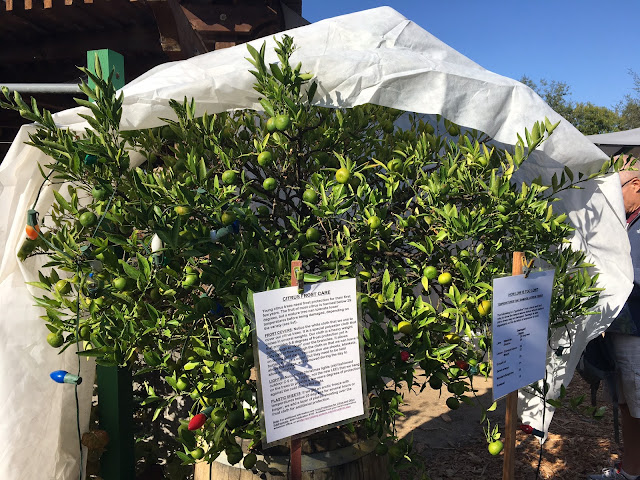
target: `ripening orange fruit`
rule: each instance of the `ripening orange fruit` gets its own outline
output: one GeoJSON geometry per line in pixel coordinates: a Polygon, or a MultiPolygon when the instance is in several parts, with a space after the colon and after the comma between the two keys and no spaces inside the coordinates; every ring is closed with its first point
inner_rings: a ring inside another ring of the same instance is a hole
{"type": "Polygon", "coordinates": [[[40,229],[38,225],[33,226],[29,225],[27,225],[25,230],[28,239],[33,240],[37,239],[38,235],[39,235],[40,229]]]}

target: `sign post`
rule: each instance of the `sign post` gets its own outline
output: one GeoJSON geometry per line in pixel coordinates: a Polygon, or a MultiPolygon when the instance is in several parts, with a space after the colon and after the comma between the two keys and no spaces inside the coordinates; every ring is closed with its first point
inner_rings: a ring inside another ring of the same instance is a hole
{"type": "Polygon", "coordinates": [[[364,356],[360,340],[361,326],[358,310],[357,281],[353,278],[304,285],[300,264],[292,263],[291,287],[253,293],[255,317],[255,343],[258,353],[256,362],[260,409],[264,412],[262,420],[265,433],[264,444],[269,445],[287,440],[290,444],[290,478],[300,480],[302,471],[301,438],[311,433],[358,420],[366,417],[366,388],[362,371],[364,356]]]}
{"type": "MultiPolygon", "coordinates": [[[[506,400],[505,429],[505,448],[503,468],[503,480],[513,480],[515,472],[515,444],[517,417],[517,412],[518,390],[508,393],[506,400]]],[[[523,274],[523,263],[525,259],[523,252],[513,252],[512,276],[523,274]]]]}
{"type": "Polygon", "coordinates": [[[492,329],[493,333],[492,361],[493,367],[493,401],[506,396],[505,443],[503,470],[503,480],[512,480],[514,476],[515,435],[517,424],[517,412],[518,390],[545,377],[549,318],[554,276],[554,270],[530,272],[522,275],[524,259],[522,252],[515,252],[513,256],[512,276],[494,278],[493,285],[492,329]]]}

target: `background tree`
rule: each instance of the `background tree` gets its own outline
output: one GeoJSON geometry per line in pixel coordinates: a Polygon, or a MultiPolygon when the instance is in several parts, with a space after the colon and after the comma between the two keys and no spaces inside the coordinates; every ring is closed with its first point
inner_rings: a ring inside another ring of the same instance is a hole
{"type": "MultiPolygon", "coordinates": [[[[597,106],[590,102],[582,103],[576,103],[570,100],[571,91],[569,85],[564,82],[554,80],[550,81],[543,79],[537,84],[527,76],[523,76],[520,81],[531,88],[554,110],[561,115],[581,132],[586,135],[605,133],[631,128],[626,126],[633,124],[632,117],[638,106],[630,96],[627,102],[613,110],[606,107],[597,106]],[[627,106],[629,121],[624,122],[622,113],[627,106]]],[[[636,114],[640,117],[640,109],[636,114]]]]}
{"type": "Polygon", "coordinates": [[[625,95],[624,99],[616,106],[616,110],[620,118],[620,130],[626,130],[636,128],[640,128],[640,76],[634,70],[629,70],[629,74],[633,77],[634,83],[633,89],[636,93],[634,95],[630,94],[625,95]]]}

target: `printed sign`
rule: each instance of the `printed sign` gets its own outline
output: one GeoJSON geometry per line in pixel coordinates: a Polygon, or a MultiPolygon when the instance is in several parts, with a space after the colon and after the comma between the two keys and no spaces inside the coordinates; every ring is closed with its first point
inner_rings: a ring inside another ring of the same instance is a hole
{"type": "Polygon", "coordinates": [[[253,296],[255,312],[262,408],[263,408],[267,443],[272,443],[281,439],[320,428],[362,418],[365,413],[359,339],[356,279],[346,279],[337,281],[306,285],[302,294],[298,294],[298,287],[291,287],[257,293],[253,296]]]}
{"type": "Polygon", "coordinates": [[[526,279],[524,275],[496,278],[493,282],[493,347],[492,351],[493,369],[493,399],[495,400],[543,378],[545,373],[547,346],[547,337],[551,297],[554,277],[554,271],[531,272],[526,279]]]}

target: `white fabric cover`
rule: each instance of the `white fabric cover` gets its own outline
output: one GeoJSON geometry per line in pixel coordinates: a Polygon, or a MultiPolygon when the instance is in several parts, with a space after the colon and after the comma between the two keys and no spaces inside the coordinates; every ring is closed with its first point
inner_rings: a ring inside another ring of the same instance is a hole
{"type": "MultiPolygon", "coordinates": [[[[528,163],[521,176],[530,179],[541,174],[545,179],[564,166],[587,172],[597,170],[607,156],[545,104],[531,89],[515,81],[487,71],[390,8],[384,7],[322,21],[289,31],[298,47],[293,60],[303,62],[303,71],[315,72],[320,82],[316,104],[331,107],[349,107],[368,102],[426,114],[439,114],[461,125],[482,130],[501,143],[514,144],[517,135],[546,116],[553,122],[562,121],[552,137],[528,163]]],[[[24,282],[36,280],[40,259],[20,263],[15,255],[24,237],[25,218],[42,180],[36,165],[48,162],[39,151],[23,144],[32,126],[22,127],[0,169],[0,300],[2,308],[0,327],[0,438],[0,478],[6,480],[77,479],[78,439],[75,430],[75,408],[72,385],[57,385],[48,378],[49,371],[65,368],[75,373],[76,358],[71,349],[59,356],[45,341],[47,330],[24,282]]],[[[569,353],[559,357],[551,354],[552,396],[562,382],[570,381],[580,352],[587,340],[605,329],[631,290],[632,274],[619,181],[613,176],[568,194],[563,204],[577,228],[576,244],[586,249],[601,273],[599,284],[607,289],[601,303],[603,316],[592,316],[569,328],[570,336],[559,340],[574,344],[569,353]]],[[[135,129],[160,125],[162,117],[173,117],[167,100],[194,97],[200,114],[240,108],[260,109],[248,63],[246,46],[240,46],[158,66],[124,87],[123,129],[135,129]]],[[[521,398],[520,407],[526,406],[523,420],[545,430],[552,416],[548,411],[543,426],[539,400],[521,398]]],[[[81,420],[83,431],[87,429],[93,371],[87,367],[81,387],[81,420]]],[[[83,109],[72,109],[55,115],[58,124],[81,131],[87,126],[78,115],[83,109]]],[[[38,211],[46,212],[52,201],[51,189],[46,189],[38,202],[38,211]]],[[[268,61],[276,62],[273,39],[267,38],[268,61]]],[[[258,49],[263,40],[251,42],[258,49]]]]}

